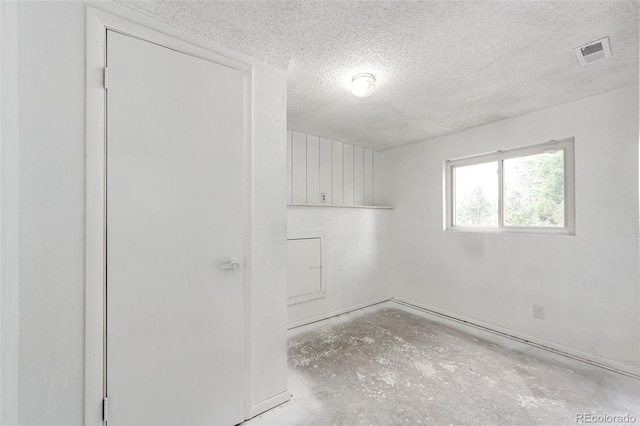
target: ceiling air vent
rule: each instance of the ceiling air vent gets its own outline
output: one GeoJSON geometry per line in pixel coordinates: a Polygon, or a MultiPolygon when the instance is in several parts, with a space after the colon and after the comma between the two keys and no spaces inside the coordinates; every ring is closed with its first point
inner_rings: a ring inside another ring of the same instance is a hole
{"type": "Polygon", "coordinates": [[[605,37],[574,49],[574,50],[581,65],[587,65],[600,60],[607,58],[611,56],[611,50],[608,37],[605,37]]]}

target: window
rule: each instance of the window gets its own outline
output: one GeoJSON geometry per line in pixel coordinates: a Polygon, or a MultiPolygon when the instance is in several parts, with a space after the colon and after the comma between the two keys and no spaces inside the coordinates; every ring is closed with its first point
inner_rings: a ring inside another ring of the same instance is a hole
{"type": "Polygon", "coordinates": [[[574,234],[574,140],[571,138],[542,144],[445,161],[445,230],[534,233],[574,234]]]}

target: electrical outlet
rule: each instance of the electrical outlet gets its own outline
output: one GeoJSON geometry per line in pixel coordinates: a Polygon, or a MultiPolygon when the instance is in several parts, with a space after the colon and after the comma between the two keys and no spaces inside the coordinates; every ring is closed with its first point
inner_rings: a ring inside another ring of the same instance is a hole
{"type": "Polygon", "coordinates": [[[327,202],[327,198],[326,193],[321,193],[321,203],[325,203],[327,202]]]}
{"type": "Polygon", "coordinates": [[[545,310],[544,306],[537,305],[533,305],[533,317],[539,319],[545,319],[545,310]]]}

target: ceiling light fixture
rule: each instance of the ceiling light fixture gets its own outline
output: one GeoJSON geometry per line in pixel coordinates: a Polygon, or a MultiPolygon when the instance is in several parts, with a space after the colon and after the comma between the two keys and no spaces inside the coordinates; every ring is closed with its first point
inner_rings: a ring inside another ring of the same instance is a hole
{"type": "Polygon", "coordinates": [[[361,73],[354,76],[352,80],[351,91],[355,97],[364,98],[370,96],[374,92],[375,88],[375,78],[373,74],[367,73],[361,73]]]}

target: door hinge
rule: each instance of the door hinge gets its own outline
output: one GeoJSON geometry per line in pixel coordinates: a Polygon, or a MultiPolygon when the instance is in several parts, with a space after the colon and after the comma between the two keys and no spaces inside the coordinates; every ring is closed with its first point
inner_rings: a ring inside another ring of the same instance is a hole
{"type": "Polygon", "coordinates": [[[108,421],[108,399],[105,397],[103,400],[103,420],[104,422],[108,421]]]}
{"type": "Polygon", "coordinates": [[[109,75],[108,68],[106,67],[104,67],[103,74],[103,84],[105,89],[108,90],[109,75]]]}

